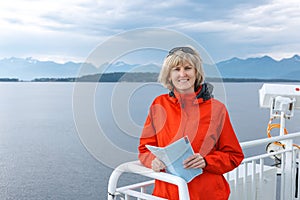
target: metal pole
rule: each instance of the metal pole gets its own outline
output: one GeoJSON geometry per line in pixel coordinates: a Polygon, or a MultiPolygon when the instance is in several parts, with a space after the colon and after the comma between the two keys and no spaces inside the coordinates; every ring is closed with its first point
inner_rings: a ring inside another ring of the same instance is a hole
{"type": "Polygon", "coordinates": [[[285,149],[288,150],[292,150],[290,151],[285,153],[285,155],[282,160],[283,163],[284,161],[284,171],[282,171],[282,175],[281,175],[284,182],[284,200],[292,200],[293,198],[293,194],[292,190],[293,186],[293,177],[292,175],[294,174],[292,170],[293,160],[293,150],[292,152],[293,144],[293,140],[289,139],[291,140],[285,140],[281,142],[285,145],[285,149]]]}
{"type": "Polygon", "coordinates": [[[282,110],[280,117],[280,136],[283,136],[284,135],[285,123],[285,114],[282,110]]]}

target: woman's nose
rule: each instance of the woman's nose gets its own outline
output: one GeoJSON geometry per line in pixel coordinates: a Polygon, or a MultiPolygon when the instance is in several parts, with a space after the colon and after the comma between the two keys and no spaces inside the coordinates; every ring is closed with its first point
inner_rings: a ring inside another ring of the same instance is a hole
{"type": "Polygon", "coordinates": [[[185,68],[180,68],[179,75],[181,76],[185,76],[186,74],[185,70],[183,69],[185,68]]]}

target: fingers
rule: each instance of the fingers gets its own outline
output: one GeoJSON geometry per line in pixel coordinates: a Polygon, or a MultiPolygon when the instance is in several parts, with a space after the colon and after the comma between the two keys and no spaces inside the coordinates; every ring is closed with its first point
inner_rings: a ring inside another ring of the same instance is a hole
{"type": "Polygon", "coordinates": [[[166,168],[166,167],[162,161],[161,161],[157,158],[155,158],[152,162],[151,166],[153,171],[158,172],[166,168]]]}
{"type": "Polygon", "coordinates": [[[196,154],[195,154],[187,158],[184,162],[184,164],[183,162],[185,168],[204,168],[206,165],[205,159],[198,153],[196,154]]]}
{"type": "MultiPolygon", "coordinates": [[[[206,166],[206,162],[204,158],[198,153],[195,154],[189,157],[185,160],[183,164],[185,168],[189,169],[192,168],[204,168],[206,166]]],[[[160,172],[160,171],[165,169],[166,167],[164,163],[160,160],[157,158],[156,158],[152,161],[151,166],[152,170],[156,172],[160,172]]]]}

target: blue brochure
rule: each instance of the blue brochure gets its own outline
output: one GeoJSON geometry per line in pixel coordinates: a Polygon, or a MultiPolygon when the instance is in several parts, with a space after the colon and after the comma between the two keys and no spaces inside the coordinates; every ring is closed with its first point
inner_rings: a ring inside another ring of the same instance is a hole
{"type": "Polygon", "coordinates": [[[183,165],[183,161],[190,156],[194,154],[194,152],[187,136],[182,138],[169,145],[165,147],[155,147],[157,146],[146,145],[147,148],[166,165],[166,168],[167,172],[180,177],[184,179],[186,182],[190,182],[193,178],[201,174],[202,173],[202,169],[185,169],[183,165]]]}

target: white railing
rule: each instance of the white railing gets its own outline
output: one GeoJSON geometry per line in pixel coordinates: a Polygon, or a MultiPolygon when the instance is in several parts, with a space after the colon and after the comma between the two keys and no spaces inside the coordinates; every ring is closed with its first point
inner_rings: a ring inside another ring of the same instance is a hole
{"type": "MultiPolygon", "coordinates": [[[[293,143],[296,138],[300,138],[300,132],[287,135],[245,142],[241,143],[243,150],[257,147],[261,145],[265,145],[271,142],[278,141],[285,145],[284,149],[271,153],[265,153],[245,158],[240,166],[234,170],[224,175],[230,184],[231,190],[230,200],[235,200],[239,199],[248,200],[299,200],[300,182],[300,178],[298,179],[299,170],[298,168],[300,149],[293,147],[293,143]],[[281,160],[280,167],[271,166],[266,164],[266,160],[275,155],[280,156],[281,160]]],[[[160,180],[174,184],[178,186],[179,194],[179,198],[182,200],[189,200],[188,188],[186,183],[182,178],[162,172],[153,172],[152,170],[141,165],[139,161],[132,161],[120,165],[111,174],[108,185],[108,200],[125,199],[132,197],[139,200],[144,199],[154,200],[163,198],[156,197],[150,194],[146,193],[146,188],[154,184],[154,179],[160,180]],[[152,180],[125,186],[123,187],[117,187],[117,184],[120,177],[124,172],[138,174],[142,176],[151,178],[152,180]]]]}
{"type": "Polygon", "coordinates": [[[189,197],[187,185],[184,179],[174,175],[162,172],[155,172],[152,170],[141,165],[139,161],[133,161],[131,162],[123,163],[114,170],[111,175],[109,180],[108,189],[108,200],[113,200],[119,194],[124,194],[126,200],[130,196],[135,197],[139,199],[154,199],[163,199],[144,193],[146,187],[152,185],[155,181],[148,181],[119,188],[117,188],[117,183],[120,176],[125,172],[133,173],[148,177],[154,179],[162,180],[163,181],[177,185],[179,189],[179,195],[180,199],[189,200],[189,197]],[[140,192],[135,191],[138,188],[140,188],[140,192]]]}
{"type": "Polygon", "coordinates": [[[253,148],[273,142],[278,141],[285,145],[284,149],[271,153],[265,153],[250,157],[245,158],[240,166],[236,169],[224,175],[229,182],[232,191],[230,199],[244,199],[249,200],[265,199],[276,200],[274,199],[286,200],[299,199],[299,187],[300,183],[297,177],[299,171],[298,166],[300,149],[293,147],[293,142],[296,138],[300,138],[300,132],[292,134],[257,140],[240,143],[244,151],[249,148],[253,148]],[[281,163],[278,163],[279,167],[275,167],[265,164],[266,159],[268,159],[273,156],[281,157],[281,163]]]}

